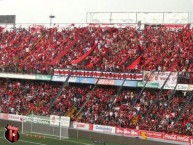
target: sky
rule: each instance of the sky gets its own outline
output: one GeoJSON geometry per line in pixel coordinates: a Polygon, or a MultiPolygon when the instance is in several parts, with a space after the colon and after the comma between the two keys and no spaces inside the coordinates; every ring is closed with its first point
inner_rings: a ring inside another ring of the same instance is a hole
{"type": "Polygon", "coordinates": [[[16,15],[16,23],[50,23],[49,15],[54,15],[53,23],[86,23],[86,16],[87,12],[191,12],[191,22],[193,22],[193,0],[0,0],[0,15],[16,15]]]}

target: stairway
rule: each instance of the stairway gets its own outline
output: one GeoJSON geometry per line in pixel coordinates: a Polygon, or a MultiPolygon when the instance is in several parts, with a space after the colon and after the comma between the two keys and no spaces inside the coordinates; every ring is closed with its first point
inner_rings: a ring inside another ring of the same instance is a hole
{"type": "Polygon", "coordinates": [[[193,95],[193,91],[192,93],[187,95],[186,99],[183,106],[181,107],[180,112],[176,118],[175,117],[174,123],[174,127],[180,119],[186,108],[189,104],[192,99],[193,95]]]}

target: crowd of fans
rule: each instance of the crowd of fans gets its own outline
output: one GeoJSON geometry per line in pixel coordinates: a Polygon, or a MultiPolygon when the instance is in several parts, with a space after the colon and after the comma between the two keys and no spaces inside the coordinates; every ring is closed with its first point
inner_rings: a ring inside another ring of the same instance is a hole
{"type": "MultiPolygon", "coordinates": [[[[78,69],[124,72],[140,72],[145,70],[168,71],[180,71],[179,79],[183,83],[188,83],[192,82],[191,75],[193,71],[193,29],[185,28],[174,30],[162,27],[158,28],[147,27],[142,31],[132,27],[119,28],[111,27],[103,27],[90,25],[85,27],[77,27],[71,25],[63,29],[56,27],[50,28],[46,28],[42,26],[35,26],[27,28],[21,28],[10,30],[0,27],[0,72],[7,72],[31,73],[52,74],[55,68],[69,68],[74,67],[78,69]]],[[[120,92],[116,86],[98,86],[93,90],[94,85],[76,84],[71,84],[61,89],[62,83],[58,82],[51,82],[22,80],[0,79],[0,112],[27,115],[27,114],[46,115],[54,114],[70,116],[72,120],[88,123],[106,125],[145,130],[156,131],[187,135],[192,135],[193,131],[193,100],[191,99],[187,103],[187,99],[191,94],[185,91],[178,91],[172,95],[172,91],[163,90],[158,94],[160,90],[152,89],[146,89],[140,94],[141,89],[137,88],[123,88],[120,92]],[[58,94],[61,90],[62,94],[58,94]]]]}
{"type": "Polygon", "coordinates": [[[193,52],[193,30],[188,28],[183,28],[179,30],[173,30],[163,27],[153,29],[155,28],[148,27],[142,31],[132,27],[118,28],[108,26],[104,27],[89,25],[85,27],[77,27],[70,25],[69,27],[63,28],[54,27],[52,28],[46,28],[42,26],[35,26],[27,28],[17,28],[9,31],[2,27],[0,29],[0,67],[1,71],[8,72],[38,73],[51,74],[54,68],[67,68],[74,66],[78,69],[113,71],[117,71],[126,72],[131,71],[130,65],[138,58],[140,57],[139,63],[135,64],[135,68],[131,68],[136,72],[146,70],[173,71],[193,72],[193,56],[191,55],[193,52]],[[83,57],[88,51],[89,53],[87,56],[83,57]]]}
{"type": "Polygon", "coordinates": [[[186,97],[191,94],[185,91],[178,91],[173,96],[171,95],[172,91],[162,90],[162,93],[157,97],[159,90],[151,89],[145,89],[143,93],[139,94],[141,88],[124,88],[119,92],[118,87],[112,86],[97,86],[92,94],[93,85],[77,84],[71,84],[62,88],[62,92],[57,99],[56,97],[62,84],[58,82],[45,82],[22,80],[13,80],[1,79],[0,94],[0,112],[25,115],[29,114],[44,115],[50,115],[50,114],[70,116],[72,120],[88,123],[105,125],[137,129],[155,131],[187,135],[192,135],[193,131],[193,100],[191,99],[186,108],[182,109],[185,103],[186,97]],[[79,111],[87,100],[89,96],[89,100],[80,112],[79,111]],[[50,104],[52,104],[52,106],[49,111],[50,104]],[[179,119],[176,123],[176,120],[179,116],[179,119]],[[182,114],[180,116],[181,110],[182,110],[182,114]]]}
{"type": "Polygon", "coordinates": [[[0,111],[3,112],[15,114],[21,114],[25,115],[35,113],[33,114],[42,115],[48,115],[47,110],[51,102],[53,101],[57,94],[60,88],[61,83],[52,83],[25,81],[16,81],[4,79],[1,79],[0,82],[1,82],[0,91],[0,111]]]}

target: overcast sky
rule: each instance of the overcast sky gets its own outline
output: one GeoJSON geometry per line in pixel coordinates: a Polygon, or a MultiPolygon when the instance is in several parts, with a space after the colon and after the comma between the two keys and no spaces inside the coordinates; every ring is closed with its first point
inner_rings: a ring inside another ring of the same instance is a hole
{"type": "MultiPolygon", "coordinates": [[[[16,15],[16,23],[49,23],[49,15],[52,14],[57,17],[52,21],[55,23],[86,23],[86,13],[89,12],[164,12],[162,11],[169,12],[193,12],[193,0],[0,0],[0,15],[16,15]]],[[[193,15],[191,13],[191,18],[193,15]]]]}

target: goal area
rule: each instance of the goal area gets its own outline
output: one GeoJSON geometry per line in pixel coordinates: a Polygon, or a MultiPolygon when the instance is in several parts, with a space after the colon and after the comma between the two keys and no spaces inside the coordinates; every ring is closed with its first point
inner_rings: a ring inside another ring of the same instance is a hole
{"type": "Polygon", "coordinates": [[[23,134],[31,133],[38,134],[46,135],[51,136],[57,137],[60,139],[65,139],[69,138],[68,131],[68,129],[69,125],[66,125],[71,123],[70,122],[70,118],[68,117],[62,117],[54,115],[52,115],[49,117],[40,116],[36,115],[32,115],[24,117],[23,116],[22,122],[21,120],[22,126],[21,130],[23,134]],[[68,123],[66,124],[64,123],[68,123]]]}

